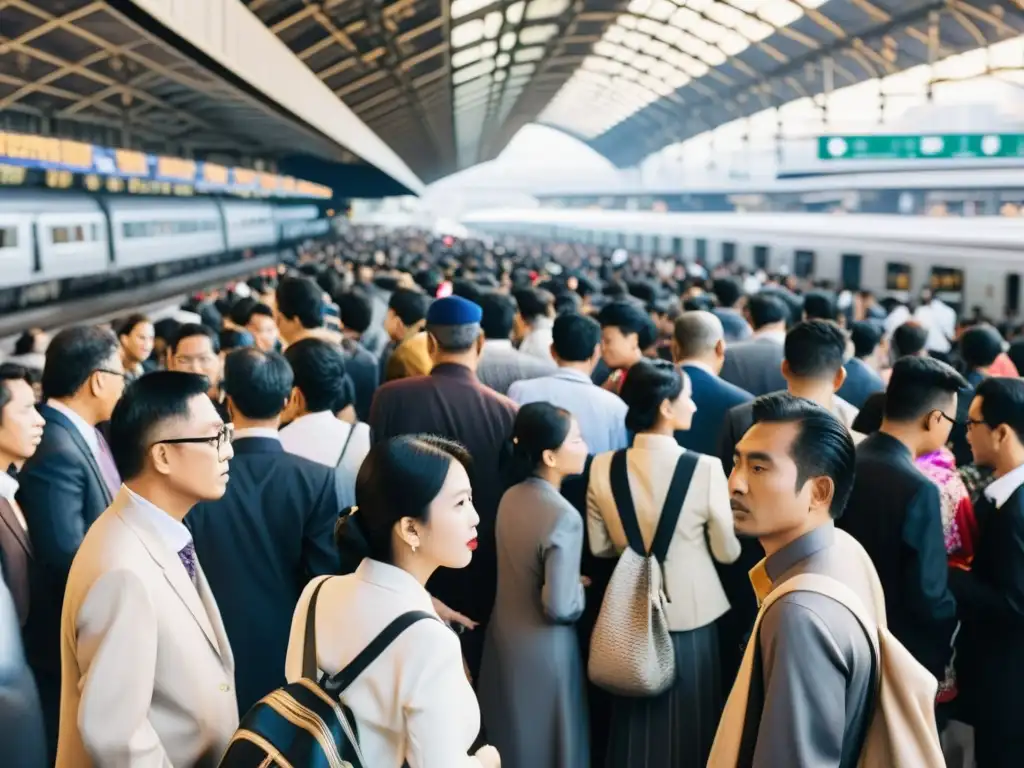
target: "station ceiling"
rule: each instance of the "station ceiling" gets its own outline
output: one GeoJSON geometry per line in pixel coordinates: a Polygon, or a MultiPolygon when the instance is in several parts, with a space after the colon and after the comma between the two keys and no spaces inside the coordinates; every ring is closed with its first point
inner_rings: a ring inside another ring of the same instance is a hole
{"type": "Polygon", "coordinates": [[[535,120],[577,136],[619,166],[630,167],[652,152],[747,114],[1024,34],[1024,14],[1019,3],[1006,0],[396,0],[244,0],[253,12],[426,182],[495,157],[522,126],[535,120]]]}

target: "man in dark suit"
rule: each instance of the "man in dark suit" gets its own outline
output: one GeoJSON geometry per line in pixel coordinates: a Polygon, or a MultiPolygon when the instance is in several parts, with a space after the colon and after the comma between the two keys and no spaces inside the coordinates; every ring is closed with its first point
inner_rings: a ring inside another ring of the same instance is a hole
{"type": "Polygon", "coordinates": [[[856,408],[861,409],[872,394],[884,391],[885,386],[873,363],[882,339],[882,332],[877,325],[866,321],[852,323],[850,334],[854,349],[854,355],[845,363],[846,378],[838,393],[844,399],[856,408]]]}
{"type": "Polygon", "coordinates": [[[350,290],[336,296],[335,300],[338,306],[342,327],[343,340],[342,347],[346,355],[346,370],[353,384],[355,395],[355,410],[359,421],[368,421],[373,397],[380,382],[380,364],[378,358],[364,347],[361,340],[369,328],[372,320],[373,309],[370,298],[360,291],[350,290]]]}
{"type": "Polygon", "coordinates": [[[718,378],[726,353],[726,344],[723,325],[716,315],[703,311],[690,311],[682,314],[675,322],[672,346],[673,359],[689,377],[692,389],[691,396],[697,408],[690,430],[677,432],[675,436],[678,443],[685,448],[713,456],[717,454],[719,431],[728,411],[735,406],[753,400],[751,394],[718,378]]]}
{"type": "Polygon", "coordinates": [[[52,758],[48,763],[43,719],[35,684],[31,671],[26,664],[13,601],[5,583],[0,578],[0,743],[3,747],[2,764],[11,768],[44,768],[52,763],[52,758]]]}
{"type": "Polygon", "coordinates": [[[463,635],[463,650],[474,679],[480,665],[485,628],[495,600],[497,577],[495,527],[497,508],[505,486],[499,471],[499,456],[510,437],[517,410],[516,403],[480,384],[476,372],[484,340],[480,325],[483,313],[478,305],[463,298],[454,296],[435,301],[427,312],[426,325],[433,367],[430,375],[389,382],[380,388],[373,404],[370,424],[374,443],[404,434],[430,433],[461,442],[473,457],[474,506],[479,514],[478,547],[470,566],[461,570],[440,569],[427,585],[433,595],[447,606],[481,625],[476,629],[463,635]]]}
{"type": "Polygon", "coordinates": [[[28,371],[20,365],[5,363],[0,365],[0,469],[0,513],[0,570],[10,590],[18,616],[19,627],[23,627],[27,620],[30,602],[30,569],[32,550],[25,517],[16,499],[19,483],[5,469],[9,467],[20,468],[34,453],[42,438],[45,421],[36,409],[34,393],[28,371]]]}
{"type": "Polygon", "coordinates": [[[752,334],[751,328],[747,321],[736,307],[744,295],[739,281],[733,277],[726,277],[713,280],[712,290],[718,301],[718,306],[711,311],[719,319],[722,325],[726,340],[731,343],[748,339],[752,334]]]}
{"type": "Polygon", "coordinates": [[[747,340],[731,345],[727,350],[720,376],[724,380],[756,396],[785,389],[786,384],[781,371],[783,356],[783,344],[791,312],[781,298],[770,293],[762,292],[750,297],[747,306],[747,314],[754,329],[754,335],[747,340]]]}
{"type": "Polygon", "coordinates": [[[985,490],[975,508],[980,530],[970,571],[950,568],[949,580],[963,625],[957,664],[964,715],[975,727],[977,768],[1016,768],[1024,764],[1024,732],[1019,725],[1024,698],[1024,562],[1024,380],[998,377],[982,380],[968,412],[968,437],[977,465],[994,468],[996,478],[985,490]]]}
{"type": "Polygon", "coordinates": [[[76,326],[59,332],[48,347],[42,381],[44,404],[39,409],[46,422],[43,438],[35,454],[25,464],[18,477],[20,485],[16,498],[25,516],[34,552],[34,565],[30,572],[31,611],[24,631],[26,654],[36,677],[51,745],[55,751],[58,725],[61,669],[60,648],[61,612],[68,571],[86,531],[111,502],[121,483],[110,450],[97,425],[108,420],[125,387],[125,376],[117,338],[110,330],[92,326],[76,326]]]}
{"type": "Polygon", "coordinates": [[[292,615],[302,590],[313,576],[338,572],[338,556],[333,544],[333,530],[340,512],[332,468],[284,452],[277,435],[281,413],[292,388],[293,374],[282,355],[243,348],[226,357],[224,386],[235,432],[228,488],[222,499],[196,504],[185,520],[192,533],[197,555],[217,602],[235,658],[236,692],[240,714],[244,714],[256,701],[285,683],[284,668],[292,615]]]}
{"type": "Polygon", "coordinates": [[[866,438],[858,447],[854,487],[843,518],[836,523],[858,540],[869,554],[877,570],[885,595],[889,629],[932,674],[942,680],[951,652],[951,640],[956,624],[956,602],[948,587],[946,551],[942,526],[942,512],[939,488],[914,465],[914,458],[945,446],[956,418],[958,392],[967,382],[949,366],[931,358],[902,358],[896,362],[886,393],[882,425],[879,431],[866,438]]]}

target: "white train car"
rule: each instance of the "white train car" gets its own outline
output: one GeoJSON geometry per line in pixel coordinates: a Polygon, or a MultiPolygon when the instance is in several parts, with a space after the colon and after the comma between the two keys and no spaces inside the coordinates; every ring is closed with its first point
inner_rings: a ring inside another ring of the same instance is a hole
{"type": "Polygon", "coordinates": [[[279,230],[279,236],[282,243],[293,243],[297,241],[318,237],[328,234],[330,227],[330,220],[320,216],[320,211],[317,205],[282,205],[275,208],[275,220],[279,230]]]}
{"type": "Polygon", "coordinates": [[[226,230],[227,250],[238,251],[257,248],[278,243],[278,229],[275,219],[274,206],[269,203],[242,201],[226,201],[221,204],[226,230]]]}
{"type": "Polygon", "coordinates": [[[692,214],[583,210],[532,209],[481,211],[466,215],[462,222],[472,230],[494,235],[511,234],[626,248],[641,253],[698,261],[711,268],[723,263],[829,281],[848,288],[870,290],[881,296],[908,297],[927,287],[935,288],[944,300],[962,309],[979,306],[994,316],[1021,311],[1021,280],[1024,273],[1024,220],[998,217],[941,218],[910,216],[802,214],[692,214]]]}
{"type": "Polygon", "coordinates": [[[198,199],[164,200],[119,197],[107,199],[107,204],[117,269],[127,269],[214,255],[227,251],[223,218],[216,201],[198,199]]]}

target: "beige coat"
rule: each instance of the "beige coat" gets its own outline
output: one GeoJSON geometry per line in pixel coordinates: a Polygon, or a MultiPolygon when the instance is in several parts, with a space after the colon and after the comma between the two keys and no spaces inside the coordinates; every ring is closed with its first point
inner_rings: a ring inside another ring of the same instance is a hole
{"type": "Polygon", "coordinates": [[[62,686],[57,768],[176,768],[216,766],[239,722],[234,687],[234,661],[217,605],[200,567],[195,587],[176,553],[123,486],[113,503],[90,528],[74,560],[66,589],[61,629],[62,686]]]}

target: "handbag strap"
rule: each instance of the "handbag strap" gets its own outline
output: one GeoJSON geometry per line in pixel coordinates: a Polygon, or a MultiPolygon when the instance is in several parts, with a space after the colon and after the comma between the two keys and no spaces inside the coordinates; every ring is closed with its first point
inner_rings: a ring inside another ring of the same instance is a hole
{"type": "Polygon", "coordinates": [[[302,677],[316,682],[317,677],[318,662],[315,632],[316,620],[316,608],[319,594],[321,589],[330,577],[325,577],[317,584],[311,597],[306,619],[302,668],[302,677]]]}
{"type": "Polygon", "coordinates": [[[352,424],[349,432],[344,443],[339,457],[336,464],[335,469],[338,469],[341,465],[345,456],[358,424],[352,424]]]}
{"type": "Polygon", "coordinates": [[[406,630],[414,624],[425,619],[437,619],[436,615],[423,611],[409,611],[398,616],[374,638],[364,650],[360,652],[352,662],[340,671],[329,678],[330,688],[338,694],[342,692],[406,630]]]}

